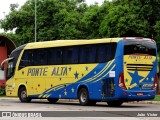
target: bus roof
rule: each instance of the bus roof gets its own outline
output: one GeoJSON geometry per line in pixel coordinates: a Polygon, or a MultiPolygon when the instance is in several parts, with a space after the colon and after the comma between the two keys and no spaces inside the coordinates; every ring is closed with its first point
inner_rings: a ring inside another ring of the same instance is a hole
{"type": "Polygon", "coordinates": [[[40,42],[28,43],[25,47],[25,49],[29,49],[44,48],[51,47],[66,46],[78,45],[91,44],[106,43],[113,42],[117,42],[121,40],[123,38],[102,38],[104,39],[99,39],[83,40],[62,40],[48,41],[40,42]]]}

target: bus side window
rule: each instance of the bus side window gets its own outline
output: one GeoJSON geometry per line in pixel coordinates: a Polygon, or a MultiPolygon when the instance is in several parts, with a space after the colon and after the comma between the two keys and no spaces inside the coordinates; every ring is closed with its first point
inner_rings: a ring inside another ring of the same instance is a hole
{"type": "Polygon", "coordinates": [[[62,53],[62,48],[58,48],[57,50],[56,48],[56,64],[59,64],[57,65],[62,64],[62,56],[63,58],[62,53]]]}
{"type": "Polygon", "coordinates": [[[88,46],[84,46],[80,47],[80,62],[81,64],[88,63],[95,63],[96,57],[96,50],[94,45],[86,45],[88,46]]]}
{"type": "Polygon", "coordinates": [[[95,63],[96,61],[96,45],[91,45],[90,48],[89,59],[89,63],[95,63]]]}
{"type": "Polygon", "coordinates": [[[47,65],[47,49],[45,50],[46,49],[41,49],[36,51],[37,55],[37,58],[34,59],[37,59],[36,65],[47,65]]]}
{"type": "Polygon", "coordinates": [[[51,65],[55,65],[56,63],[56,49],[55,48],[52,48],[48,49],[48,64],[51,65]]]}
{"type": "Polygon", "coordinates": [[[97,45],[97,63],[102,63],[107,62],[107,49],[106,44],[102,44],[104,45],[101,44],[99,45],[97,45]]]}
{"type": "Polygon", "coordinates": [[[111,47],[110,50],[111,48],[110,52],[111,60],[115,58],[116,51],[117,45],[117,43],[111,43],[111,47]]]}
{"type": "Polygon", "coordinates": [[[72,52],[73,52],[72,60],[71,63],[74,64],[78,64],[79,60],[78,62],[79,56],[79,47],[74,47],[72,52]]]}
{"type": "Polygon", "coordinates": [[[74,64],[78,63],[78,47],[67,47],[63,49],[63,64],[74,64]]]}
{"type": "Polygon", "coordinates": [[[110,44],[106,44],[106,62],[110,61],[112,58],[112,50],[111,52],[112,43],[110,44]]]}
{"type": "Polygon", "coordinates": [[[28,57],[32,55],[31,54],[29,51],[24,51],[24,52],[20,61],[20,64],[18,69],[20,70],[21,69],[30,65],[30,57],[28,57]]]}
{"type": "Polygon", "coordinates": [[[34,66],[36,61],[35,58],[35,52],[31,50],[31,51],[28,52],[28,60],[27,58],[28,62],[28,66],[34,66]]]}
{"type": "Polygon", "coordinates": [[[63,50],[63,64],[71,64],[72,63],[73,49],[74,48],[69,47],[65,47],[63,50]]]}

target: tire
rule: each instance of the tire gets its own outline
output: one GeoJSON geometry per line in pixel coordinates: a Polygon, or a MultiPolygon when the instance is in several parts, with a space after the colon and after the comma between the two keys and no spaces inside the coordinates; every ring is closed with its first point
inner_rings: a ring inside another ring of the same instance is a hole
{"type": "Polygon", "coordinates": [[[56,98],[48,98],[47,100],[51,103],[55,103],[60,99],[56,98]]]}
{"type": "Polygon", "coordinates": [[[109,101],[107,102],[108,106],[113,107],[118,107],[122,105],[123,103],[123,101],[109,101]]]}
{"type": "Polygon", "coordinates": [[[27,103],[31,102],[31,98],[28,98],[27,95],[27,91],[25,87],[21,87],[18,92],[18,96],[20,101],[23,102],[27,103]]]}
{"type": "Polygon", "coordinates": [[[83,89],[80,89],[78,96],[80,104],[84,106],[85,106],[89,105],[89,101],[90,103],[89,98],[88,90],[85,88],[81,88],[83,89]]]}

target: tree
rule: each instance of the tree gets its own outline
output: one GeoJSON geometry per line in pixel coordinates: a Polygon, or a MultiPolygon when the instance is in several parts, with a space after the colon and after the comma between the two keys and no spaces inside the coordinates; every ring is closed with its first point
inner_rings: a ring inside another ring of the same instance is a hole
{"type": "Polygon", "coordinates": [[[102,37],[114,37],[131,36],[138,36],[147,37],[148,31],[147,33],[147,28],[148,24],[146,20],[144,19],[139,19],[139,13],[138,15],[135,11],[140,8],[130,5],[125,4],[127,5],[120,5],[110,8],[109,12],[105,17],[103,21],[101,23],[99,31],[102,37]]]}
{"type": "MultiPolygon", "coordinates": [[[[80,24],[80,20],[83,14],[87,9],[87,5],[85,4],[83,0],[37,0],[37,25],[38,41],[52,40],[63,39],[76,39],[81,38],[81,31],[79,30],[80,24]]],[[[1,27],[5,29],[6,31],[15,29],[15,35],[20,36],[19,41],[18,43],[23,44],[34,41],[34,0],[28,0],[21,8],[20,10],[15,9],[10,12],[3,21],[2,19],[1,22],[1,27]]]]}
{"type": "MultiPolygon", "coordinates": [[[[160,10],[159,5],[160,7],[160,0],[111,0],[113,1],[105,0],[101,6],[95,3],[94,5],[89,6],[84,3],[84,0],[37,0],[37,20],[38,18],[37,25],[38,41],[54,40],[61,39],[87,39],[109,37],[119,37],[128,36],[132,37],[136,36],[141,37],[147,37],[155,39],[159,44],[160,38],[160,15],[159,17],[160,10]]],[[[18,10],[16,9],[17,5],[11,5],[11,12],[7,15],[5,19],[0,21],[1,27],[6,30],[15,30],[15,34],[19,45],[34,41],[34,0],[29,0],[18,10]]]]}

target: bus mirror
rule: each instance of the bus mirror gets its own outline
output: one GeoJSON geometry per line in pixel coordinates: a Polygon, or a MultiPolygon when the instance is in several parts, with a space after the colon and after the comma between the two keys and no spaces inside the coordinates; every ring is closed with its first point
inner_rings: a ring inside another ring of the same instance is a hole
{"type": "MultiPolygon", "coordinates": [[[[0,80],[5,80],[5,74],[4,70],[3,71],[1,67],[0,72],[0,80]]],[[[2,68],[4,69],[4,67],[2,68]]]]}

